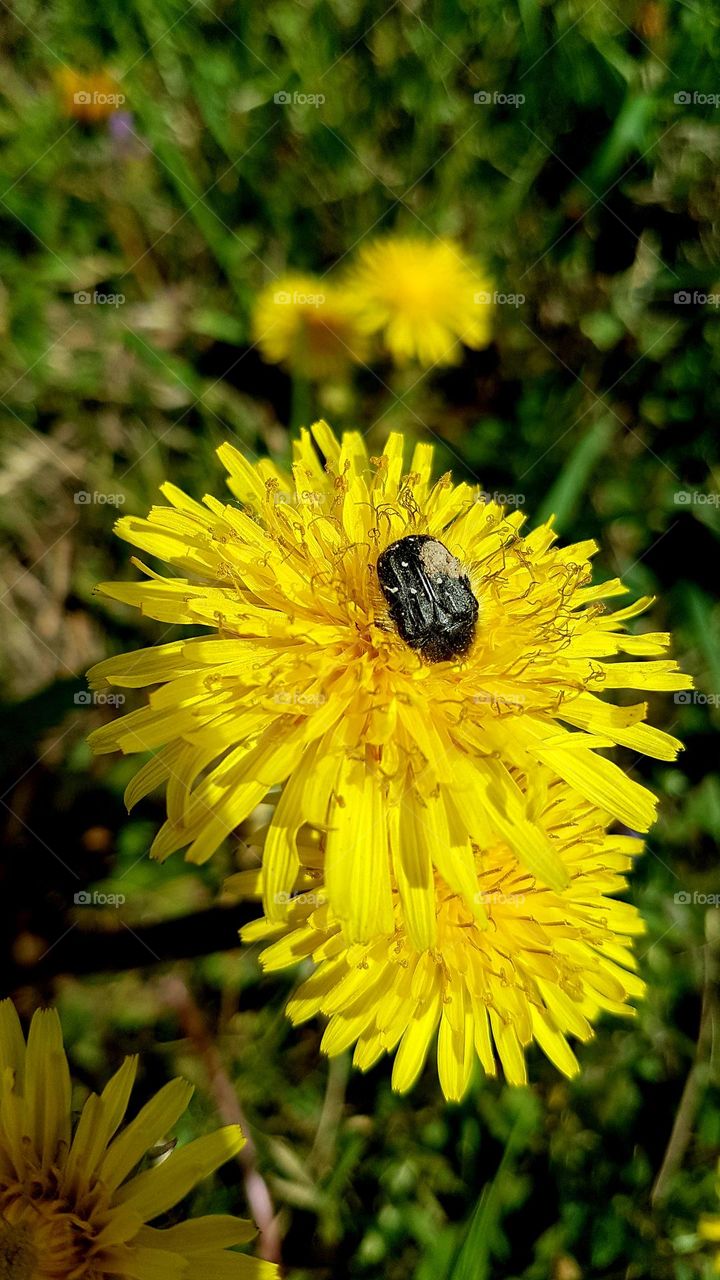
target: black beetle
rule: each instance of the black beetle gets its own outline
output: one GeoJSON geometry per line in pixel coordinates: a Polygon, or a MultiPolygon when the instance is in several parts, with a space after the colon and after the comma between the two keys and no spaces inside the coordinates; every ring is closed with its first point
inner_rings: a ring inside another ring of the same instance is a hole
{"type": "Polygon", "coordinates": [[[460,563],[441,542],[427,535],[409,535],[394,542],[379,556],[377,563],[378,582],[388,603],[390,616],[403,640],[426,659],[433,662],[450,660],[465,654],[473,641],[479,606],[468,577],[460,563]]]}

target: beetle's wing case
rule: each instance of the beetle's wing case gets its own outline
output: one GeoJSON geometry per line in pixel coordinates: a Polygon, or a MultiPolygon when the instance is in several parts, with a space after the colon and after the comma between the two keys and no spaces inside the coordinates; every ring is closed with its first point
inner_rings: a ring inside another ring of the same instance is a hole
{"type": "Polygon", "coordinates": [[[412,647],[420,649],[431,660],[441,660],[465,652],[471,642],[478,611],[478,606],[469,581],[458,562],[439,541],[426,535],[410,535],[391,544],[379,558],[377,566],[378,581],[388,602],[389,613],[402,639],[412,647]]]}
{"type": "Polygon", "coordinates": [[[421,566],[419,558],[420,544],[427,539],[418,535],[407,537],[396,542],[386,549],[379,558],[377,568],[380,585],[387,600],[390,615],[404,641],[418,647],[435,623],[437,603],[431,583],[421,566]]]}

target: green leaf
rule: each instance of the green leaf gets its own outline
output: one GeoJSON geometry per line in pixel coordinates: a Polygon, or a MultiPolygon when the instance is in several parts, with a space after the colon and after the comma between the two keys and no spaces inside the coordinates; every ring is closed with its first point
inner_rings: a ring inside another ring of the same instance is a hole
{"type": "Polygon", "coordinates": [[[594,467],[601,457],[608,451],[617,429],[617,422],[609,417],[603,417],[589,430],[585,431],[569,456],[563,468],[538,510],[538,522],[542,522],[554,514],[556,527],[560,532],[568,527],[578,509],[594,467]]]}
{"type": "Polygon", "coordinates": [[[507,1140],[504,1153],[494,1179],[484,1187],[479,1197],[462,1247],[448,1280],[489,1280],[490,1247],[492,1240],[497,1238],[504,1207],[503,1201],[504,1183],[517,1156],[524,1150],[537,1121],[537,1102],[531,1094],[518,1092],[515,1098],[517,1113],[515,1122],[507,1140]]]}

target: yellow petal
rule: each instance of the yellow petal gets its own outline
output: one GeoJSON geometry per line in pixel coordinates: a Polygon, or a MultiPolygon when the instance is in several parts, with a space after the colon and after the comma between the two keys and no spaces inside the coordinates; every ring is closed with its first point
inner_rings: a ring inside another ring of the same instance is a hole
{"type": "Polygon", "coordinates": [[[441,1001],[441,990],[438,982],[435,990],[420,1010],[412,1015],[397,1052],[393,1066],[392,1079],[392,1089],[402,1094],[412,1088],[422,1070],[434,1034],[440,1021],[441,1001]]]}
{"type": "Polygon", "coordinates": [[[183,1255],[225,1249],[235,1245],[249,1243],[257,1234],[257,1229],[252,1221],[223,1214],[210,1214],[185,1221],[171,1227],[160,1229],[144,1226],[137,1235],[137,1243],[149,1247],[165,1249],[183,1255]]]}
{"type": "Polygon", "coordinates": [[[343,923],[349,941],[365,941],[379,934],[391,934],[394,929],[386,813],[379,778],[367,768],[365,761],[348,759],[344,763],[339,776],[335,802],[330,815],[326,849],[326,886],[336,914],[343,923]]]}
{"type": "Polygon", "coordinates": [[[657,802],[654,796],[648,790],[632,780],[614,763],[593,753],[556,748],[545,750],[538,748],[535,754],[552,768],[567,782],[593,803],[612,813],[630,828],[642,832],[647,831],[654,821],[657,802]]]}
{"type": "Polygon", "coordinates": [[[10,999],[0,1000],[0,1072],[4,1072],[9,1069],[16,1078],[20,1087],[22,1087],[26,1051],[25,1042],[20,1021],[14,1005],[10,999]]]}
{"type": "Polygon", "coordinates": [[[137,1115],[112,1143],[103,1159],[97,1176],[112,1190],[116,1189],[136,1166],[148,1150],[171,1132],[178,1119],[186,1110],[193,1092],[193,1087],[180,1078],[167,1084],[141,1108],[137,1115]]]}
{"type": "Polygon", "coordinates": [[[128,1280],[180,1280],[187,1275],[187,1263],[185,1258],[180,1255],[153,1248],[137,1247],[128,1251],[128,1255],[122,1259],[123,1275],[128,1280]]]}
{"type": "Polygon", "coordinates": [[[388,826],[394,867],[406,928],[415,947],[420,951],[435,945],[436,935],[435,893],[429,833],[420,808],[420,801],[414,790],[410,790],[403,801],[401,810],[397,806],[388,810],[388,826]]]}
{"type": "Polygon", "coordinates": [[[451,1003],[444,1006],[439,1029],[437,1058],[440,1084],[444,1095],[448,1101],[459,1102],[465,1094],[469,1085],[474,1057],[474,1019],[470,1001],[462,981],[453,981],[449,986],[445,997],[451,1003]]]}
{"type": "Polygon", "coordinates": [[[70,1096],[71,1090],[69,1069],[63,1043],[62,1030],[57,1012],[53,1009],[37,1011],[33,1017],[28,1038],[25,1068],[25,1099],[26,1131],[43,1164],[55,1162],[59,1144],[69,1145],[70,1133],[70,1096]]]}
{"type": "Polygon", "coordinates": [[[569,1077],[576,1075],[581,1067],[563,1035],[551,1025],[549,1020],[544,1016],[542,1012],[533,1006],[531,1010],[533,1033],[535,1038],[543,1051],[551,1062],[564,1074],[569,1077]]]}
{"type": "Polygon", "coordinates": [[[246,1142],[239,1126],[230,1125],[175,1150],[160,1165],[139,1174],[119,1189],[116,1199],[120,1203],[143,1214],[144,1221],[148,1222],[176,1205],[194,1186],[235,1155],[246,1142]]]}

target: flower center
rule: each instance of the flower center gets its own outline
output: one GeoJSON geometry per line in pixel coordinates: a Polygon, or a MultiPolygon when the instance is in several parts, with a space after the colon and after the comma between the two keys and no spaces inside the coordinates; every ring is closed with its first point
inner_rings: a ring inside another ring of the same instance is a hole
{"type": "Polygon", "coordinates": [[[60,1200],[29,1199],[22,1196],[16,1197],[5,1207],[5,1216],[0,1218],[0,1280],[60,1280],[89,1278],[96,1275],[90,1255],[94,1234],[92,1226],[60,1200]]]}
{"type": "Polygon", "coordinates": [[[14,1225],[0,1218],[0,1280],[32,1280],[38,1260],[31,1232],[25,1224],[14,1225]]]}

